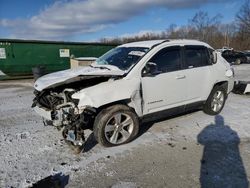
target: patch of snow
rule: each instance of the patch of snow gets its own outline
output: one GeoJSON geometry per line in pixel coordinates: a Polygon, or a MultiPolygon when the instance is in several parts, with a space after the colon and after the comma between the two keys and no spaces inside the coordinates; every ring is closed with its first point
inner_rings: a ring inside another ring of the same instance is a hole
{"type": "Polygon", "coordinates": [[[3,73],[0,69],[0,76],[5,76],[7,74],[3,73]]]}

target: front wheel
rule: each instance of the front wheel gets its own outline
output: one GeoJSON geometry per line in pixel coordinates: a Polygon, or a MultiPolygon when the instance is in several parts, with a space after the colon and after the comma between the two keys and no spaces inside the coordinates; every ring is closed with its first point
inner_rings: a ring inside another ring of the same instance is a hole
{"type": "Polygon", "coordinates": [[[220,86],[215,86],[211,92],[203,108],[203,111],[208,114],[211,115],[215,115],[219,114],[222,110],[224,106],[227,96],[226,92],[224,87],[220,86]]]}
{"type": "Polygon", "coordinates": [[[101,145],[109,147],[110,146],[114,146],[124,144],[129,142],[134,139],[137,135],[139,131],[139,121],[137,115],[128,107],[124,105],[114,105],[103,110],[96,116],[94,124],[94,135],[96,139],[101,145]]]}

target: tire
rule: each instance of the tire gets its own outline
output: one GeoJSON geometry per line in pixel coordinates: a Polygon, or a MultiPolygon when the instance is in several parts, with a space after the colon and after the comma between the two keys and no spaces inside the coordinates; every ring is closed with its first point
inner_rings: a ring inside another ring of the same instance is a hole
{"type": "Polygon", "coordinates": [[[238,65],[242,64],[241,63],[241,58],[240,60],[239,58],[235,60],[235,64],[238,65]]]}
{"type": "Polygon", "coordinates": [[[203,111],[207,114],[211,115],[215,115],[219,114],[222,110],[225,104],[225,102],[227,98],[227,94],[225,88],[221,86],[215,86],[211,92],[203,108],[203,111]],[[219,95],[220,93],[220,97],[219,95]]]}
{"type": "Polygon", "coordinates": [[[115,146],[127,143],[131,141],[138,135],[139,129],[139,120],[137,116],[128,106],[122,105],[114,105],[100,111],[98,115],[97,115],[95,119],[93,128],[94,136],[98,143],[99,143],[104,146],[108,147],[115,146]]]}

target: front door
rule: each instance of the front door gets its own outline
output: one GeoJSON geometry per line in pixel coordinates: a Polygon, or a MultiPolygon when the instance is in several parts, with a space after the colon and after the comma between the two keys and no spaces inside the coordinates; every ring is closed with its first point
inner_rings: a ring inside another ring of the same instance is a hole
{"type": "Polygon", "coordinates": [[[182,71],[182,60],[181,49],[178,45],[174,47],[168,47],[163,49],[159,51],[150,59],[148,63],[156,65],[157,70],[157,74],[151,75],[142,75],[142,84],[143,106],[143,113],[144,115],[168,109],[182,105],[186,99],[186,93],[187,89],[186,82],[186,77],[182,71]]]}

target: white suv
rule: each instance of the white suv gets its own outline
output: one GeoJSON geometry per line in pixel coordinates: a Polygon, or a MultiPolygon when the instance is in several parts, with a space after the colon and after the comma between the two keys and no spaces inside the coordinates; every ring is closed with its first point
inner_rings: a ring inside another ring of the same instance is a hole
{"type": "Polygon", "coordinates": [[[138,133],[139,127],[141,120],[152,120],[156,117],[165,117],[170,114],[178,113],[195,108],[202,107],[205,113],[212,115],[220,113],[225,103],[227,96],[233,88],[233,71],[228,63],[207,44],[202,42],[191,40],[154,40],[148,41],[130,43],[119,46],[106,53],[93,64],[87,67],[81,67],[74,69],[62,71],[46,75],[40,78],[35,82],[34,101],[32,106],[36,112],[46,119],[46,124],[50,124],[59,128],[63,128],[62,132],[65,139],[77,147],[81,147],[84,143],[84,130],[88,128],[93,129],[94,135],[97,141],[104,146],[111,146],[123,144],[128,142],[135,138],[138,133]]]}

